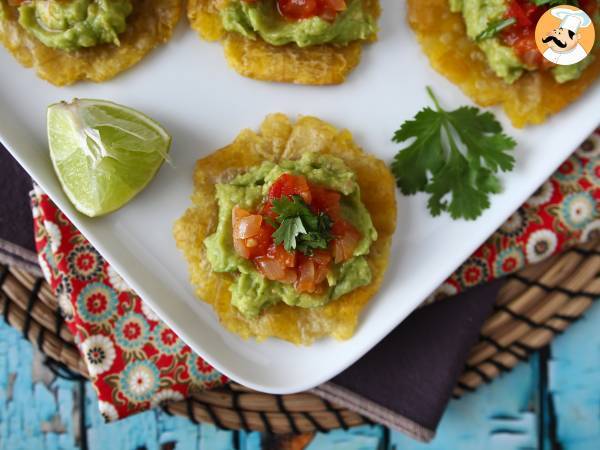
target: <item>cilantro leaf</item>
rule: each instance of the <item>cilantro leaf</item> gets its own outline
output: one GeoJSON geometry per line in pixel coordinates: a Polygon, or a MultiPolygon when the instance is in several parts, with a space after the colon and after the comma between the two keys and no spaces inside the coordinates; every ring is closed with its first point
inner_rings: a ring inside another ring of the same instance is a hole
{"type": "Polygon", "coordinates": [[[504,134],[500,124],[491,113],[482,111],[473,107],[462,107],[449,112],[442,109],[429,86],[428,91],[437,109],[426,107],[417,114],[414,119],[406,121],[395,134],[392,140],[398,143],[412,142],[397,153],[391,165],[392,172],[402,193],[408,195],[423,192],[430,194],[428,208],[434,217],[448,211],[453,219],[463,218],[469,220],[475,220],[486,209],[490,206],[489,196],[501,190],[500,182],[496,175],[500,171],[509,171],[514,168],[515,160],[511,152],[516,145],[514,139],[504,134]]]}
{"type": "Polygon", "coordinates": [[[575,0],[533,0],[533,3],[537,6],[549,5],[550,6],[564,5],[579,6],[579,1],[575,0]]]}
{"type": "Polygon", "coordinates": [[[478,35],[476,36],[475,41],[480,42],[480,41],[492,38],[496,36],[504,29],[516,23],[518,21],[513,17],[502,19],[490,23],[488,27],[478,35]]]}
{"type": "Polygon", "coordinates": [[[413,120],[408,120],[396,131],[392,140],[398,144],[415,137],[415,141],[401,152],[397,154],[392,164],[393,173],[400,171],[404,172],[402,177],[396,177],[398,186],[404,195],[410,195],[423,190],[427,184],[427,172],[438,170],[443,159],[440,130],[442,123],[442,116],[428,107],[418,113],[413,120]],[[403,167],[410,167],[411,171],[403,171],[403,167]]]}
{"type": "Polygon", "coordinates": [[[303,200],[300,196],[295,195],[290,198],[286,196],[273,200],[273,211],[277,214],[276,221],[279,225],[273,234],[274,242],[278,245],[283,243],[284,247],[287,251],[298,250],[307,255],[311,255],[314,249],[326,249],[332,237],[330,232],[332,224],[331,219],[326,214],[322,213],[315,214],[303,200]]]}
{"type": "Polygon", "coordinates": [[[300,196],[294,194],[291,198],[284,196],[278,199],[273,199],[273,210],[278,216],[278,221],[281,217],[281,221],[287,218],[298,217],[302,219],[302,221],[308,224],[309,228],[313,229],[317,227],[317,218],[300,196]]]}
{"type": "Polygon", "coordinates": [[[283,243],[285,250],[290,251],[294,250],[296,247],[296,237],[302,233],[306,233],[306,230],[300,217],[295,217],[293,218],[287,218],[282,221],[278,229],[272,235],[275,243],[278,245],[283,243]]]}
{"type": "Polygon", "coordinates": [[[462,107],[454,111],[447,113],[447,117],[463,143],[477,159],[482,158],[489,169],[495,172],[499,169],[502,171],[510,171],[514,166],[514,157],[508,152],[516,146],[516,142],[510,137],[502,133],[502,127],[491,112],[483,112],[477,108],[473,107],[462,107]]]}

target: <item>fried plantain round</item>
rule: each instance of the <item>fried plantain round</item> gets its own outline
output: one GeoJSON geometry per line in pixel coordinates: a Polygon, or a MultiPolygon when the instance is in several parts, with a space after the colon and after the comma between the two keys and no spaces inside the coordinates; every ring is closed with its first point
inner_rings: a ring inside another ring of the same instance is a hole
{"type": "MultiPolygon", "coordinates": [[[[191,25],[203,39],[210,41],[222,40],[224,46],[225,56],[231,67],[243,76],[260,80],[315,85],[341,84],[350,72],[359,64],[362,50],[362,43],[357,41],[346,45],[319,45],[301,48],[294,44],[279,46],[273,46],[260,39],[252,40],[235,33],[228,33],[223,29],[217,5],[223,0],[189,0],[187,14],[191,25]]],[[[381,12],[378,0],[365,0],[365,7],[369,9],[376,18],[381,12]]],[[[372,36],[373,42],[377,36],[372,36]]]]}
{"type": "Polygon", "coordinates": [[[133,11],[127,20],[127,28],[119,37],[120,45],[105,44],[70,52],[47,47],[21,27],[18,21],[18,7],[9,5],[8,0],[0,0],[0,6],[4,13],[0,22],[0,41],[24,67],[34,67],[39,76],[57,86],[69,85],[81,80],[100,82],[108,80],[139,62],[144,56],[157,46],[169,40],[182,12],[182,0],[141,0],[133,2],[133,11]]]}
{"type": "Polygon", "coordinates": [[[596,50],[595,59],[579,79],[562,84],[557,83],[549,71],[538,71],[528,72],[512,84],[507,84],[490,69],[484,54],[479,48],[467,35],[462,15],[450,11],[448,0],[408,0],[408,20],[416,35],[433,68],[457,85],[480,106],[502,105],[515,127],[543,123],[549,116],[563,109],[579,97],[600,75],[600,52],[596,50]]]}
{"type": "Polygon", "coordinates": [[[341,131],[315,117],[302,117],[294,124],[283,113],[267,116],[258,132],[243,130],[231,145],[197,161],[194,174],[193,206],[174,224],[174,235],[177,245],[184,253],[188,263],[191,281],[199,297],[213,306],[222,324],[229,330],[245,338],[253,337],[260,341],[270,337],[276,337],[298,344],[309,345],[317,339],[329,336],[342,340],[350,338],[354,334],[360,313],[381,285],[388,262],[392,238],[396,224],[395,181],[384,162],[366,153],[355,144],[349,131],[341,131]],[[289,306],[283,303],[265,309],[257,319],[247,319],[232,306],[230,287],[234,274],[212,272],[203,242],[217,227],[218,211],[214,185],[228,176],[258,165],[265,160],[278,161],[285,159],[296,159],[306,152],[320,152],[340,157],[356,175],[363,194],[362,200],[369,211],[379,237],[372,245],[367,259],[373,274],[373,281],[368,285],[357,289],[322,307],[307,309],[289,306]]]}

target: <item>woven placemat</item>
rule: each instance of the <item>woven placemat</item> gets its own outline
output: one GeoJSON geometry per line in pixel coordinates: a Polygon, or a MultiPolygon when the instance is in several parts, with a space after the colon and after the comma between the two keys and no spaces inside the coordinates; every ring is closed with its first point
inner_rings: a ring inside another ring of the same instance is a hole
{"type": "MultiPolygon", "coordinates": [[[[547,345],[556,334],[560,334],[573,322],[577,320],[600,294],[600,240],[571,249],[560,255],[510,276],[500,292],[492,315],[483,326],[479,342],[475,345],[454,391],[455,398],[491,381],[501,373],[512,369],[520,361],[526,360],[531,353],[547,345]]],[[[163,405],[163,409],[169,413],[186,416],[195,422],[210,422],[221,428],[252,430],[274,433],[302,433],[352,427],[373,422],[358,414],[330,403],[313,394],[273,395],[256,392],[239,385],[232,383],[224,387],[194,394],[188,399],[163,405]]],[[[0,309],[6,322],[20,331],[45,354],[57,373],[68,372],[88,377],[87,369],[59,312],[56,299],[45,281],[19,269],[0,265],[0,309]]]]}

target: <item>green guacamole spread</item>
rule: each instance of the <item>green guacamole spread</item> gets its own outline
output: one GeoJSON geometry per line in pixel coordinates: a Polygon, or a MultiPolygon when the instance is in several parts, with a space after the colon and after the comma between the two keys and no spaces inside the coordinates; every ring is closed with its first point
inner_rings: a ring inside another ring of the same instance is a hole
{"type": "Polygon", "coordinates": [[[305,308],[321,306],[361,286],[369,284],[372,278],[371,270],[365,257],[368,253],[372,242],[377,239],[377,234],[368,211],[361,200],[360,190],[354,173],[337,157],[315,153],[306,153],[297,161],[286,160],[279,163],[265,162],[226,183],[216,185],[216,196],[219,209],[217,231],[204,240],[209,262],[215,272],[231,272],[237,275],[231,289],[233,305],[246,317],[256,317],[263,308],[281,301],[289,305],[305,308]],[[344,219],[348,221],[360,232],[362,237],[351,258],[340,264],[335,264],[327,277],[328,288],[322,295],[298,293],[293,285],[269,280],[262,276],[255,268],[252,262],[239,256],[234,250],[232,238],[232,209],[237,205],[248,210],[255,210],[267,194],[272,183],[284,173],[291,173],[305,176],[309,182],[335,190],[342,194],[341,206],[344,219]]]}
{"type": "MultiPolygon", "coordinates": [[[[468,36],[474,40],[492,24],[504,19],[509,6],[509,0],[449,0],[451,11],[462,13],[465,23],[468,36]]],[[[538,70],[534,67],[527,67],[519,58],[511,47],[504,44],[499,37],[479,40],[478,45],[485,54],[490,68],[501,78],[508,83],[511,84],[518,79],[527,71],[538,70]]],[[[590,55],[579,63],[567,66],[556,66],[551,69],[553,76],[558,83],[565,83],[579,78],[586,67],[593,61],[594,55],[590,55]]],[[[594,23],[600,23],[600,16],[598,13],[594,19],[594,23]]]]}
{"type": "Polygon", "coordinates": [[[21,26],[48,47],[68,51],[72,51],[82,48],[95,46],[101,44],[112,44],[119,45],[118,35],[126,30],[126,19],[132,10],[131,0],[73,0],[69,1],[51,0],[34,0],[23,4],[19,8],[19,22],[21,26]]]}
{"type": "Polygon", "coordinates": [[[323,44],[346,44],[353,41],[367,39],[377,31],[376,19],[364,8],[362,0],[347,0],[347,9],[337,15],[334,21],[330,22],[319,17],[293,21],[287,20],[281,16],[277,9],[276,0],[263,0],[251,3],[240,0],[231,0],[221,12],[221,16],[224,28],[231,32],[237,32],[250,39],[254,39],[258,36],[272,45],[284,45],[290,43],[294,43],[301,47],[323,44]]]}

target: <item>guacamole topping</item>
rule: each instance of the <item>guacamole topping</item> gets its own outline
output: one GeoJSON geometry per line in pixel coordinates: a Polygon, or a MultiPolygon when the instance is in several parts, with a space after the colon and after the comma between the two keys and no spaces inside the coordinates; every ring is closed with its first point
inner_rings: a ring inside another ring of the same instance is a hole
{"type": "Polygon", "coordinates": [[[363,7],[363,0],[347,0],[345,9],[339,12],[330,20],[319,16],[315,16],[298,20],[291,20],[282,16],[276,0],[258,0],[254,2],[248,2],[244,0],[231,0],[221,11],[222,24],[227,31],[239,33],[250,39],[260,38],[273,45],[284,45],[290,43],[294,43],[301,47],[323,44],[346,44],[353,41],[369,39],[377,30],[376,19],[363,7]]]}
{"type": "Polygon", "coordinates": [[[101,44],[112,44],[119,45],[118,35],[126,30],[126,18],[132,11],[131,0],[33,0],[23,3],[19,8],[19,22],[21,26],[48,47],[68,51],[72,51],[82,48],[95,46],[101,44]]]}
{"type": "MultiPolygon", "coordinates": [[[[462,14],[464,19],[468,36],[475,41],[484,53],[491,69],[501,78],[510,85],[528,71],[541,70],[551,70],[554,79],[559,83],[565,83],[579,78],[586,67],[590,65],[595,55],[590,55],[580,62],[569,66],[555,66],[545,60],[536,48],[533,35],[538,17],[547,10],[548,6],[535,7],[532,2],[525,0],[449,0],[451,10],[462,14]],[[482,39],[478,39],[482,33],[488,29],[490,25],[512,16],[513,8],[529,15],[529,23],[525,25],[519,22],[494,36],[482,39]]],[[[600,15],[597,10],[591,19],[600,24],[600,15]]]]}
{"type": "Polygon", "coordinates": [[[362,201],[355,175],[338,157],[309,152],[296,161],[265,162],[228,182],[215,185],[219,211],[216,231],[204,240],[208,260],[214,272],[231,272],[236,278],[231,288],[232,304],[246,317],[256,317],[263,308],[281,302],[297,307],[308,308],[321,306],[371,282],[372,273],[365,257],[377,235],[369,213],[362,201]],[[301,203],[320,216],[326,215],[331,226],[330,237],[325,246],[304,251],[284,248],[288,242],[278,244],[273,234],[277,225],[276,203],[282,200],[301,203]],[[248,227],[240,227],[240,216],[250,223],[259,216],[259,228],[251,233],[248,227]],[[242,239],[241,228],[250,237],[242,239]]]}

